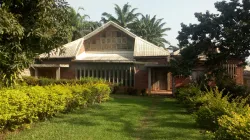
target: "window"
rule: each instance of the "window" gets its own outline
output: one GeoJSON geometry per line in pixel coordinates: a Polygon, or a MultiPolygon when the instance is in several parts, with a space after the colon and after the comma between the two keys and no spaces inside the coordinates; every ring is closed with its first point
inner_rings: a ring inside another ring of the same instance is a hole
{"type": "Polygon", "coordinates": [[[127,44],[127,39],[128,38],[124,37],[123,36],[122,41],[123,44],[127,44]]]}
{"type": "Polygon", "coordinates": [[[122,36],[121,32],[117,31],[117,37],[121,37],[122,36]]]}
{"type": "Polygon", "coordinates": [[[104,38],[100,39],[102,40],[102,44],[105,44],[106,43],[106,39],[104,38]]]}
{"type": "Polygon", "coordinates": [[[92,44],[96,44],[96,40],[94,38],[92,41],[92,44]]]}
{"type": "Polygon", "coordinates": [[[106,37],[106,32],[103,32],[101,36],[102,37],[106,37]]]}
{"type": "Polygon", "coordinates": [[[117,37],[117,32],[115,31],[112,32],[112,37],[117,37]]]}
{"type": "MultiPolygon", "coordinates": [[[[99,68],[95,65],[84,66],[81,68],[76,69],[76,70],[77,79],[80,79],[80,77],[95,77],[102,78],[108,81],[113,83],[117,83],[124,86],[129,86],[133,87],[134,85],[134,71],[135,73],[134,68],[132,65],[128,65],[124,64],[123,65],[119,64],[114,64],[99,68]]],[[[97,65],[99,65],[98,63],[97,65]]]]}

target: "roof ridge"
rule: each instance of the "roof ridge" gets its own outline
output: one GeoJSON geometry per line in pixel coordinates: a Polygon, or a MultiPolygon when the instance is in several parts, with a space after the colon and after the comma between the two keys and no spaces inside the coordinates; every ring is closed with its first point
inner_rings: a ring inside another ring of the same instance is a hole
{"type": "Polygon", "coordinates": [[[111,25],[112,25],[121,30],[130,36],[134,38],[135,38],[138,36],[136,35],[130,31],[116,23],[112,21],[110,21],[104,24],[100,27],[91,32],[82,38],[84,38],[86,40],[92,37],[98,33],[102,31],[106,28],[110,26],[111,25]]]}

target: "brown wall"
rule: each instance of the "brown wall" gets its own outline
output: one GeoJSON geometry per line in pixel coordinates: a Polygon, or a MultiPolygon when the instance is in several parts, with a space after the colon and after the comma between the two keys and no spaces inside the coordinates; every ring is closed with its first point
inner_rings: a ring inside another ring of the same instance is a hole
{"type": "Polygon", "coordinates": [[[153,57],[140,57],[134,58],[137,60],[135,61],[146,62],[153,62],[157,64],[168,64],[169,62],[168,63],[168,59],[165,55],[164,57],[160,56],[157,57],[157,56],[153,57]]]}
{"type": "Polygon", "coordinates": [[[38,75],[39,79],[40,77],[49,78],[55,79],[56,77],[56,68],[37,68],[38,70],[38,75]]]}
{"type": "MultiPolygon", "coordinates": [[[[148,89],[148,69],[143,65],[145,64],[138,64],[134,67],[136,67],[135,76],[135,88],[140,89],[148,89]]],[[[168,64],[168,60],[167,57],[139,57],[135,58],[137,60],[135,61],[144,62],[153,62],[155,64],[168,64]]],[[[152,91],[153,89],[153,79],[151,79],[152,83],[151,88],[152,86],[152,91]]],[[[154,70],[151,70],[151,76],[153,71],[154,70]]],[[[168,71],[167,67],[166,70],[167,71],[168,71]]]]}
{"type": "Polygon", "coordinates": [[[138,67],[140,66],[136,66],[135,77],[135,88],[140,90],[143,89],[148,89],[148,72],[146,68],[145,69],[141,68],[138,67]]]}
{"type": "Polygon", "coordinates": [[[72,67],[70,68],[60,68],[60,78],[63,79],[75,79],[75,71],[72,67]]]}
{"type": "MultiPolygon", "coordinates": [[[[59,58],[55,59],[43,59],[36,63],[43,64],[69,64],[69,68],[60,67],[60,78],[63,79],[74,79],[75,77],[75,67],[72,62],[72,59],[74,58],[59,58]]],[[[38,75],[39,77],[56,78],[56,69],[58,68],[37,68],[38,70],[38,75]]],[[[35,73],[33,68],[30,68],[31,74],[31,76],[35,76],[35,73]]]]}
{"type": "Polygon", "coordinates": [[[77,55],[79,55],[84,52],[85,52],[85,50],[84,41],[83,44],[79,51],[77,55]]]}
{"type": "Polygon", "coordinates": [[[243,78],[244,80],[243,75],[244,70],[243,66],[238,66],[236,69],[236,83],[242,85],[244,84],[243,78]]]}

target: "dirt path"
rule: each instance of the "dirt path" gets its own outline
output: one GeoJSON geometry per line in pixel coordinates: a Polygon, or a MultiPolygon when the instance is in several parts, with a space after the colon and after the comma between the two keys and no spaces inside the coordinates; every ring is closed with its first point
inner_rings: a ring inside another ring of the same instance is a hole
{"type": "MultiPolygon", "coordinates": [[[[139,129],[137,130],[140,132],[141,132],[145,133],[145,129],[147,129],[149,127],[150,119],[154,117],[154,113],[157,111],[156,108],[156,107],[159,103],[160,102],[159,99],[155,98],[156,99],[152,99],[152,101],[151,106],[150,106],[141,120],[139,129]]],[[[139,137],[135,139],[139,140],[142,138],[139,137]]]]}

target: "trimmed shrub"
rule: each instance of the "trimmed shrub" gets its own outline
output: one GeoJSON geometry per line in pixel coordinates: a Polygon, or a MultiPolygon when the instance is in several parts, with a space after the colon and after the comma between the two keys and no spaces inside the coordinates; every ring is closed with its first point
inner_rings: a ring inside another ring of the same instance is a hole
{"type": "Polygon", "coordinates": [[[205,95],[201,98],[200,99],[203,104],[198,110],[199,111],[195,112],[195,119],[198,126],[205,129],[214,131],[215,130],[218,128],[218,118],[223,115],[226,115],[231,108],[228,96],[224,96],[223,98],[223,91],[219,91],[218,88],[214,88],[216,89],[211,89],[205,93],[205,95]]]}
{"type": "Polygon", "coordinates": [[[219,127],[219,128],[215,133],[215,139],[220,140],[249,140],[250,138],[250,110],[248,106],[247,107],[247,111],[241,114],[241,113],[232,112],[228,115],[224,115],[218,119],[219,127]]]}
{"type": "Polygon", "coordinates": [[[147,91],[146,89],[142,89],[141,91],[141,95],[144,96],[148,95],[147,94],[146,90],[147,91]]]}
{"type": "Polygon", "coordinates": [[[132,87],[128,87],[127,90],[127,94],[129,95],[133,95],[137,96],[138,94],[138,89],[132,87]]]}
{"type": "Polygon", "coordinates": [[[0,130],[8,129],[10,130],[14,130],[23,126],[39,120],[44,120],[54,116],[59,112],[64,112],[83,107],[87,105],[95,103],[99,103],[108,99],[109,98],[110,90],[109,85],[101,83],[95,83],[97,84],[74,85],[53,85],[41,87],[42,86],[34,86],[30,87],[24,86],[18,87],[15,89],[9,89],[5,88],[0,91],[0,130]]]}
{"type": "Polygon", "coordinates": [[[219,118],[224,115],[230,115],[230,111],[231,112],[243,113],[247,111],[245,107],[246,104],[248,100],[248,98],[240,98],[240,97],[233,99],[230,103],[230,96],[226,95],[223,95],[223,91],[219,91],[218,88],[214,88],[216,89],[210,89],[210,90],[206,92],[204,96],[200,98],[200,102],[204,103],[203,104],[195,114],[196,123],[202,128],[213,131],[217,130],[219,128],[218,119],[219,118]]]}
{"type": "Polygon", "coordinates": [[[89,84],[104,83],[108,83],[103,79],[95,78],[91,77],[81,78],[80,80],[70,79],[58,79],[60,80],[45,78],[40,78],[38,79],[34,77],[29,76],[27,77],[23,77],[21,81],[18,82],[22,85],[26,85],[24,84],[32,86],[40,85],[38,86],[58,85],[66,85],[64,84],[74,85],[81,84],[79,85],[85,84],[89,84]]]}
{"type": "Polygon", "coordinates": [[[180,102],[186,105],[191,112],[195,111],[203,104],[201,100],[200,99],[204,94],[200,89],[200,88],[194,85],[189,85],[191,86],[181,88],[177,90],[176,97],[180,102]]]}

